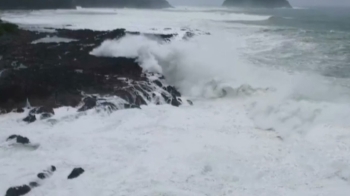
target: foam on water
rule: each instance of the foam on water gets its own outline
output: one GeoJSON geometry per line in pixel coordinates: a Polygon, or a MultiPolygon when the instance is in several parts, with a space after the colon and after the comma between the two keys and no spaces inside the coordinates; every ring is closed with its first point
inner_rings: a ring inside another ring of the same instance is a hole
{"type": "Polygon", "coordinates": [[[136,57],[143,69],[164,74],[169,83],[179,88],[182,93],[195,100],[194,106],[175,107],[150,105],[139,110],[123,110],[111,114],[101,113],[93,110],[76,115],[74,108],[60,108],[55,110],[57,123],[41,121],[26,125],[17,121],[25,115],[12,114],[0,116],[1,140],[14,133],[22,134],[40,143],[40,149],[30,153],[18,152],[10,148],[0,148],[1,160],[0,179],[8,179],[0,182],[0,191],[29,180],[32,173],[50,165],[56,165],[59,171],[47,183],[34,191],[35,195],[160,195],[242,195],[291,195],[309,196],[314,195],[347,195],[349,191],[350,169],[350,142],[348,117],[350,113],[348,88],[336,80],[329,80],[319,74],[298,69],[294,67],[282,69],[272,66],[256,66],[253,56],[266,45],[273,47],[288,37],[262,34],[259,26],[248,26],[224,22],[228,20],[263,20],[267,17],[234,14],[226,10],[207,10],[182,8],[150,12],[146,10],[96,10],[44,11],[27,13],[25,18],[20,14],[4,14],[5,20],[27,24],[61,26],[69,23],[74,28],[110,29],[121,27],[142,32],[177,33],[177,37],[166,43],[144,35],[130,35],[118,40],[107,40],[100,46],[94,49],[91,54],[101,56],[119,56],[136,57]],[[67,182],[65,175],[72,167],[81,166],[87,171],[75,183],[67,182]],[[188,30],[196,34],[192,39],[183,40],[183,36],[188,30]],[[264,44],[252,44],[251,40],[258,39],[264,44]],[[94,17],[81,12],[95,12],[94,17]],[[209,31],[210,35],[196,33],[209,31]],[[18,164],[18,158],[27,164],[18,164]],[[163,28],[172,28],[168,32],[163,28]]]}

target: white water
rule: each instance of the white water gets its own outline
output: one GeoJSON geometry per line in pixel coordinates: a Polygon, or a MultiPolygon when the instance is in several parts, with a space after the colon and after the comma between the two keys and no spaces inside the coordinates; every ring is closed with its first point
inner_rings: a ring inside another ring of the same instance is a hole
{"type": "Polygon", "coordinates": [[[59,171],[28,195],[93,195],[165,195],[169,196],[230,195],[250,196],[257,195],[296,195],[300,196],[321,195],[347,195],[350,189],[350,123],[348,119],[350,112],[348,89],[340,85],[339,81],[330,81],[318,75],[291,68],[277,69],[268,66],[256,65],[250,59],[250,55],[256,55],[262,46],[272,46],[287,37],[267,37],[258,33],[261,27],[226,23],[225,21],[244,20],[263,20],[269,17],[236,14],[223,9],[196,9],[183,8],[158,11],[83,9],[72,11],[44,11],[18,14],[4,13],[3,19],[27,25],[62,27],[69,24],[71,28],[89,28],[103,30],[121,28],[133,31],[180,34],[168,44],[143,36],[129,36],[117,41],[109,39],[93,51],[93,55],[137,57],[142,68],[164,74],[170,84],[177,86],[183,94],[194,100],[194,106],[175,107],[150,105],[139,110],[118,111],[110,115],[89,111],[87,115],[77,116],[74,109],[64,108],[57,109],[55,119],[59,120],[55,125],[42,121],[27,125],[18,121],[24,116],[16,113],[0,117],[0,138],[4,141],[10,134],[21,134],[40,144],[40,148],[34,151],[18,149],[3,142],[0,148],[0,192],[5,192],[8,187],[30,182],[38,172],[50,165],[55,165],[59,171]],[[86,171],[82,176],[71,182],[65,178],[75,166],[82,166],[86,171]],[[181,39],[186,30],[195,33],[195,37],[186,41],[181,39]],[[250,41],[259,39],[259,44],[250,41]]]}

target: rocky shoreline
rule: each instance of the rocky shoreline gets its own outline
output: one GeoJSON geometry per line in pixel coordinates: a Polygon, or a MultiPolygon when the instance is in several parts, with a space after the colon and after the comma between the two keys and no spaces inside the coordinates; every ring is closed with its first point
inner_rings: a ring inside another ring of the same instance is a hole
{"type": "MultiPolygon", "coordinates": [[[[77,30],[59,29],[48,29],[53,32],[36,32],[17,28],[15,32],[7,33],[0,36],[0,114],[12,112],[24,112],[24,108],[32,108],[24,121],[31,122],[36,120],[35,116],[40,115],[40,119],[50,118],[54,114],[53,109],[64,106],[76,107],[79,113],[93,108],[110,112],[115,110],[127,108],[138,108],[142,105],[153,104],[169,104],[175,106],[179,106],[184,103],[188,104],[193,102],[184,99],[175,87],[167,84],[165,78],[160,74],[143,71],[135,59],[121,57],[115,58],[94,56],[89,53],[106,39],[119,39],[128,34],[137,35],[137,32],[129,32],[124,29],[118,29],[110,31],[77,30]]],[[[166,42],[175,35],[148,35],[166,42]]]]}

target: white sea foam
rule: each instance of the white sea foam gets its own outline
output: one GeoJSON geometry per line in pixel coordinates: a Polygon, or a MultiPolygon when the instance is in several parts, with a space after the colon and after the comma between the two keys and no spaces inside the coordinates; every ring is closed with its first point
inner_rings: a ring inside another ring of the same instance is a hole
{"type": "MultiPolygon", "coordinates": [[[[92,55],[136,57],[143,69],[163,73],[168,82],[178,87],[183,94],[194,99],[194,106],[175,107],[150,105],[139,110],[123,110],[111,114],[101,113],[93,110],[77,115],[75,108],[60,108],[55,110],[57,121],[40,121],[27,125],[19,120],[24,114],[12,114],[0,116],[0,139],[4,141],[10,134],[21,134],[41,144],[36,151],[28,152],[1,146],[0,192],[4,192],[8,187],[29,182],[36,173],[49,165],[56,165],[58,170],[45,184],[32,191],[32,195],[102,195],[187,195],[191,196],[214,195],[283,195],[290,196],[329,195],[346,196],[349,191],[350,170],[349,101],[348,90],[343,81],[327,79],[315,73],[305,71],[297,66],[284,67],[276,62],[275,66],[256,65],[254,59],[261,51],[272,52],[267,62],[273,61],[274,49],[286,38],[282,35],[260,34],[261,27],[226,23],[227,20],[263,20],[269,17],[233,14],[228,10],[214,10],[183,8],[157,11],[121,9],[105,11],[110,14],[84,15],[79,12],[104,12],[100,10],[43,11],[27,13],[25,18],[20,14],[4,14],[4,19],[18,23],[60,26],[70,23],[72,28],[112,29],[119,27],[146,32],[163,33],[165,27],[180,35],[167,43],[141,35],[130,35],[118,40],[108,40],[93,51],[92,55]],[[67,175],[74,166],[81,166],[87,171],[75,181],[66,181],[67,175]],[[196,35],[187,41],[180,36],[187,31],[196,32],[196,28],[211,35],[196,35]]],[[[309,45],[298,45],[302,50],[309,45]]]]}
{"type": "Polygon", "coordinates": [[[51,36],[53,37],[48,37],[37,39],[39,40],[35,40],[31,43],[33,44],[44,43],[60,43],[62,42],[67,43],[69,42],[76,41],[75,39],[71,39],[58,37],[56,36],[51,36]]]}

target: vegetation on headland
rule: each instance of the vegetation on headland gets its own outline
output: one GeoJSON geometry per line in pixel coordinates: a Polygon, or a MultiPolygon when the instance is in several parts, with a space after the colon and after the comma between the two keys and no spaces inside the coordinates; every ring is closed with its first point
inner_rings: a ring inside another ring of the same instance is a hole
{"type": "Polygon", "coordinates": [[[0,36],[7,34],[12,34],[17,32],[18,30],[18,26],[14,24],[6,22],[5,22],[0,19],[0,36]]]}

